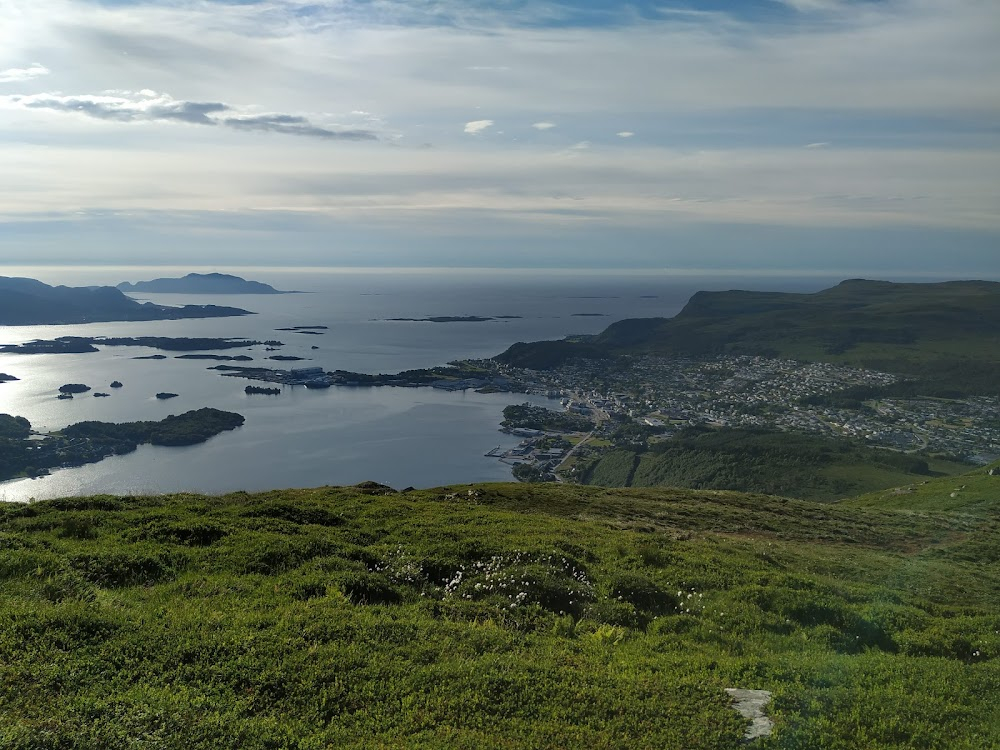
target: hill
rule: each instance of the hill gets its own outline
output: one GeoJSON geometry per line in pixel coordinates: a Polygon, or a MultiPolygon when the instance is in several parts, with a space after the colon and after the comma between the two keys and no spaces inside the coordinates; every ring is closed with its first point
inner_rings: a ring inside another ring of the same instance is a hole
{"type": "Polygon", "coordinates": [[[140,281],[135,283],[123,282],[117,285],[118,290],[128,293],[144,292],[151,293],[212,294],[277,294],[292,293],[280,291],[265,283],[244,279],[237,276],[219,273],[200,274],[190,273],[180,278],[159,278],[148,281],[140,281]]]}
{"type": "Polygon", "coordinates": [[[105,747],[266,748],[376,747],[737,749],[747,723],[731,707],[725,687],[771,690],[775,735],[754,742],[760,748],[932,748],[969,750],[1000,746],[1000,719],[993,701],[1000,686],[1000,541],[995,494],[987,514],[811,503],[768,496],[684,490],[618,490],[562,485],[467,485],[401,493],[372,484],[218,497],[76,498],[0,507],[0,746],[7,748],[105,747]]]}
{"type": "Polygon", "coordinates": [[[832,501],[872,491],[947,475],[962,474],[970,469],[969,464],[913,453],[904,453],[872,447],[860,441],[822,435],[796,434],[764,429],[710,429],[702,427],[682,430],[670,439],[637,447],[623,444],[610,451],[601,451],[576,459],[571,477],[580,483],[614,487],[638,487],[667,486],[759,492],[820,501],[832,501]]]}
{"type": "Polygon", "coordinates": [[[0,277],[0,325],[34,325],[71,324],[95,322],[165,320],[189,318],[224,317],[253,314],[243,309],[210,305],[188,305],[176,307],[136,302],[114,287],[81,287],[51,286],[30,278],[0,277]]]}
{"type": "Polygon", "coordinates": [[[514,345],[496,359],[517,366],[546,369],[573,357],[609,357],[622,353],[641,353],[686,355],[742,354],[847,364],[907,375],[911,382],[897,387],[903,393],[942,396],[1000,393],[1000,383],[995,374],[1000,363],[1000,283],[979,281],[908,284],[856,279],[845,281],[835,287],[812,294],[735,291],[696,293],[675,318],[631,319],[613,324],[600,334],[583,342],[539,342],[514,345]]]}
{"type": "Polygon", "coordinates": [[[919,481],[890,489],[868,493],[845,502],[845,507],[870,507],[893,508],[915,511],[950,511],[985,516],[996,512],[1000,495],[1000,461],[957,477],[946,477],[928,481],[919,481]]]}

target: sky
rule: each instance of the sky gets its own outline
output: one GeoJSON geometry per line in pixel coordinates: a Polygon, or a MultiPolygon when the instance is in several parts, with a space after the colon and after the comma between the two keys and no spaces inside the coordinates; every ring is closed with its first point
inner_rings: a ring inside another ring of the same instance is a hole
{"type": "Polygon", "coordinates": [[[1000,4],[993,0],[493,0],[0,0],[0,264],[137,264],[728,269],[1000,277],[1000,4]]]}

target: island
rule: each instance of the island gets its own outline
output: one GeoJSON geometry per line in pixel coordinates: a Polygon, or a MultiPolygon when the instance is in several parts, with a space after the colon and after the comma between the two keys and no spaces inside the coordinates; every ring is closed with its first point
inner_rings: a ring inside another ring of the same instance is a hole
{"type": "Polygon", "coordinates": [[[420,322],[443,323],[468,322],[486,322],[496,320],[501,320],[517,319],[522,316],[505,315],[503,316],[437,316],[422,318],[410,318],[404,317],[381,319],[385,322],[420,322]]]}
{"type": "MultiPolygon", "coordinates": [[[[49,340],[36,340],[20,344],[0,345],[0,353],[21,354],[85,353],[100,351],[96,345],[111,347],[145,347],[168,351],[191,351],[222,350],[236,348],[248,348],[259,345],[267,345],[270,350],[283,346],[283,342],[275,340],[258,341],[239,338],[169,337],[146,336],[132,337],[95,337],[64,336],[49,340]]],[[[135,359],[163,358],[163,355],[146,355],[135,359]]]]}
{"type": "Polygon", "coordinates": [[[211,305],[188,305],[177,307],[139,302],[130,298],[117,288],[105,286],[85,287],[51,286],[35,279],[0,276],[0,325],[20,326],[29,325],[55,325],[123,321],[143,321],[240,316],[254,314],[244,309],[211,305]]]}
{"type": "Polygon", "coordinates": [[[18,381],[20,378],[4,373],[0,373],[0,383],[18,381]]]}
{"type": "Polygon", "coordinates": [[[122,388],[124,384],[117,380],[116,380],[111,383],[109,387],[110,387],[115,389],[122,388]]]}
{"type": "Polygon", "coordinates": [[[171,415],[162,420],[125,423],[110,423],[95,421],[81,422],[31,440],[31,424],[26,418],[0,413],[0,480],[23,476],[41,476],[53,469],[76,466],[97,462],[108,456],[125,454],[135,451],[138,445],[146,443],[163,446],[183,446],[201,443],[218,434],[243,425],[245,420],[242,415],[210,408],[204,408],[175,416],[171,415]]]}
{"type": "Polygon", "coordinates": [[[315,335],[322,335],[322,332],[327,330],[330,328],[325,325],[303,325],[299,326],[285,327],[275,329],[276,331],[287,332],[292,332],[315,335]]]}
{"type": "Polygon", "coordinates": [[[87,392],[91,390],[91,388],[84,384],[71,383],[62,385],[59,389],[60,393],[69,394],[74,394],[87,392]]]}
{"type": "Polygon", "coordinates": [[[281,389],[279,388],[252,386],[245,386],[244,392],[248,395],[260,394],[261,395],[277,395],[281,393],[281,389]]]}
{"type": "Polygon", "coordinates": [[[223,355],[201,354],[188,354],[175,356],[175,359],[190,360],[202,360],[225,361],[253,361],[252,357],[245,355],[237,355],[233,356],[223,355]]]}
{"type": "Polygon", "coordinates": [[[190,273],[180,278],[161,278],[133,283],[123,281],[116,286],[118,290],[128,293],[212,294],[286,294],[299,292],[278,290],[265,283],[244,279],[238,276],[220,273],[190,273]]]}
{"type": "Polygon", "coordinates": [[[155,394],[155,398],[159,400],[166,400],[178,397],[179,394],[168,392],[159,392],[155,394]]]}

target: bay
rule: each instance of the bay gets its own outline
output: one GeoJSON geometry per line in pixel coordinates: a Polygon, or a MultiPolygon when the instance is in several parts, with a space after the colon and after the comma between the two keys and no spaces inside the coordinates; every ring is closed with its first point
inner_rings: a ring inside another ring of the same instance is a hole
{"type": "MultiPolygon", "coordinates": [[[[241,413],[248,419],[243,427],[190,448],[142,447],[137,452],[81,467],[58,470],[48,477],[0,483],[0,501],[84,494],[142,494],[189,491],[214,493],[377,481],[399,487],[510,480],[509,467],[482,454],[496,446],[513,447],[519,440],[497,431],[504,406],[519,402],[549,403],[544,397],[513,394],[450,393],[426,388],[334,388],[318,391],[286,386],[280,396],[246,396],[244,379],[222,377],[205,361],[175,359],[174,354],[140,347],[101,347],[101,352],[69,355],[0,355],[0,370],[21,380],[0,385],[0,412],[27,417],[38,431],[51,431],[82,420],[122,421],[149,420],[208,406],[241,413]],[[54,398],[60,384],[80,382],[111,396],[95,399],[89,393],[64,402],[54,398]],[[154,397],[159,390],[179,393],[178,398],[162,402],[154,397]],[[164,360],[134,359],[153,354],[167,354],[164,360]],[[111,380],[124,382],[123,389],[109,390],[111,380]]],[[[191,320],[52,326],[0,327],[0,344],[66,335],[101,336],[232,337],[285,342],[280,352],[266,352],[263,346],[217,352],[253,356],[255,366],[315,366],[371,373],[387,373],[444,364],[458,358],[489,358],[514,343],[597,333],[616,320],[637,317],[673,316],[698,289],[745,288],[813,292],[840,280],[832,277],[698,275],[689,273],[394,269],[194,269],[115,267],[0,268],[0,275],[18,275],[71,285],[112,284],[197,271],[220,270],[306,293],[281,295],[134,295],[161,304],[221,304],[255,311],[253,316],[191,320]],[[495,317],[490,321],[440,323],[390,320],[440,316],[495,317]],[[274,330],[302,325],[328,327],[320,336],[274,330]],[[265,358],[277,354],[303,357],[299,363],[274,362],[265,358]]]]}

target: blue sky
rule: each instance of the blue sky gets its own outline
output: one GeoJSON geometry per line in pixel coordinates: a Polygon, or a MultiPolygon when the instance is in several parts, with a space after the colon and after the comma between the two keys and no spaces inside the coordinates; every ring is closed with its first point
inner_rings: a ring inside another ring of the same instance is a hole
{"type": "Polygon", "coordinates": [[[836,270],[855,275],[911,271],[1000,277],[1000,6],[991,0],[838,0],[486,2],[371,0],[151,1],[5,0],[0,18],[0,263],[140,263],[687,268],[836,270]]]}

